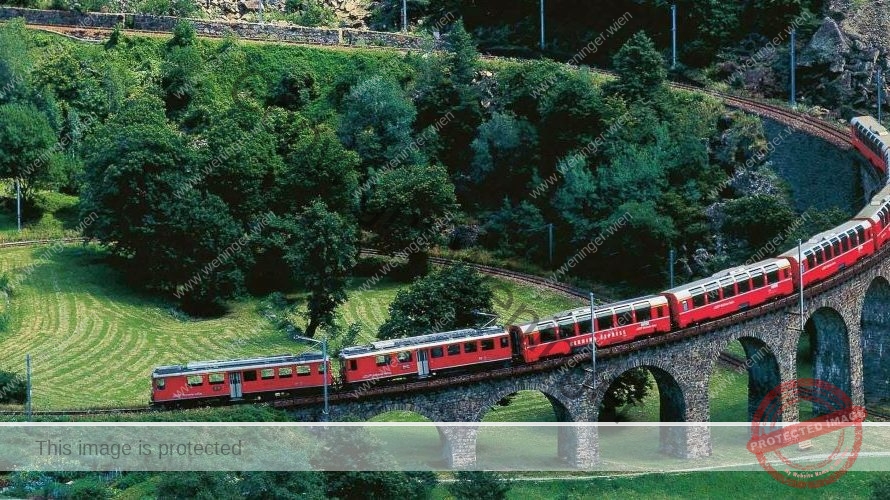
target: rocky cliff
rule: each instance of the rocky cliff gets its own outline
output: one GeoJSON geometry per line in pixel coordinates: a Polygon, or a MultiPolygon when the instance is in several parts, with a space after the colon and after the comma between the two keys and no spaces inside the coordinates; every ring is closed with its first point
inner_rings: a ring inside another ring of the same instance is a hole
{"type": "MultiPolygon", "coordinates": [[[[284,12],[288,0],[196,0],[205,14],[211,18],[234,20],[241,19],[250,14],[257,14],[261,9],[265,12],[284,12]]],[[[370,11],[374,6],[376,2],[372,0],[322,0],[323,7],[333,12],[338,25],[346,27],[366,28],[366,21],[370,11]]],[[[297,4],[302,3],[296,0],[297,4]]]]}
{"type": "Polygon", "coordinates": [[[833,108],[841,110],[845,114],[873,109],[875,104],[877,70],[882,69],[889,78],[890,60],[890,2],[883,0],[858,1],[852,0],[831,0],[826,6],[826,17],[803,51],[800,61],[804,82],[812,85],[801,89],[802,94],[833,108]]]}

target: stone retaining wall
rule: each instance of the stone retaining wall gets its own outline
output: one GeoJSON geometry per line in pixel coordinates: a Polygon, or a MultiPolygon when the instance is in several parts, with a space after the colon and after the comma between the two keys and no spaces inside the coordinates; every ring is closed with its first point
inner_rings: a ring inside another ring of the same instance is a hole
{"type": "MultiPolygon", "coordinates": [[[[267,24],[210,21],[191,19],[198,34],[205,36],[220,37],[230,34],[246,39],[277,41],[332,46],[340,45],[385,47],[397,49],[409,49],[438,48],[438,43],[415,36],[396,33],[378,32],[346,28],[321,28],[267,24]]],[[[71,26],[85,28],[105,28],[110,29],[121,23],[126,29],[158,32],[171,32],[179,18],[141,14],[99,13],[81,13],[70,11],[60,11],[29,9],[10,7],[0,7],[0,21],[23,17],[27,23],[56,26],[71,26]]]]}

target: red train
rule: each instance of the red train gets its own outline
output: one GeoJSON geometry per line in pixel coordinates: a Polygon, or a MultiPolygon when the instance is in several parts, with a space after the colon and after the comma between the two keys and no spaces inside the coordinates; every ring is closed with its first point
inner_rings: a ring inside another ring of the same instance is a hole
{"type": "MultiPolygon", "coordinates": [[[[530,323],[503,327],[458,330],[345,348],[339,353],[340,377],[336,381],[331,373],[331,365],[318,353],[239,360],[190,363],[184,366],[158,367],[152,374],[152,404],[173,404],[185,401],[263,399],[279,395],[320,391],[325,382],[349,389],[350,385],[373,381],[431,377],[439,374],[485,369],[512,363],[533,363],[543,359],[567,356],[590,347],[592,329],[599,348],[673,331],[727,316],[797,292],[801,282],[808,287],[875,253],[890,241],[890,186],[878,193],[853,220],[815,236],[801,246],[800,263],[796,247],[775,258],[723,271],[712,276],[653,295],[595,307],[593,325],[589,308],[578,308],[530,323]]],[[[861,117],[852,121],[854,144],[879,168],[886,171],[889,150],[884,141],[890,137],[883,128],[861,117]]]]}
{"type": "Polygon", "coordinates": [[[887,172],[888,161],[890,163],[890,132],[884,127],[874,118],[870,116],[854,117],[851,121],[852,141],[854,146],[877,168],[885,175],[887,172]]]}

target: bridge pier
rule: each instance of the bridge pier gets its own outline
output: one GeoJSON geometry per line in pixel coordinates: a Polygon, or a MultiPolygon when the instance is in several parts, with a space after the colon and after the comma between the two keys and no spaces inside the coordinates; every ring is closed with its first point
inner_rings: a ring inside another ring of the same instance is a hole
{"type": "Polygon", "coordinates": [[[442,442],[442,457],[448,468],[455,469],[473,468],[476,464],[476,448],[478,431],[478,427],[472,426],[446,426],[437,428],[439,432],[442,442]]]}
{"type": "Polygon", "coordinates": [[[591,468],[599,463],[598,429],[593,426],[567,426],[559,428],[558,437],[558,456],[569,466],[576,469],[587,469],[591,468]]]}

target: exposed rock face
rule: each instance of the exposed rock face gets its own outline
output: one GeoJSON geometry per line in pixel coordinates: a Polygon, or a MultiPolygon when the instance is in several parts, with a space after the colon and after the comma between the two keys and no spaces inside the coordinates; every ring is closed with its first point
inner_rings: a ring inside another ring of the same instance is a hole
{"type": "Polygon", "coordinates": [[[855,110],[863,111],[874,108],[877,70],[883,68],[885,75],[890,67],[890,39],[887,35],[890,30],[890,3],[886,0],[872,0],[865,2],[849,0],[830,0],[825,7],[828,16],[803,51],[800,62],[805,76],[809,76],[814,87],[800,89],[806,94],[830,107],[848,112],[855,110]]]}

